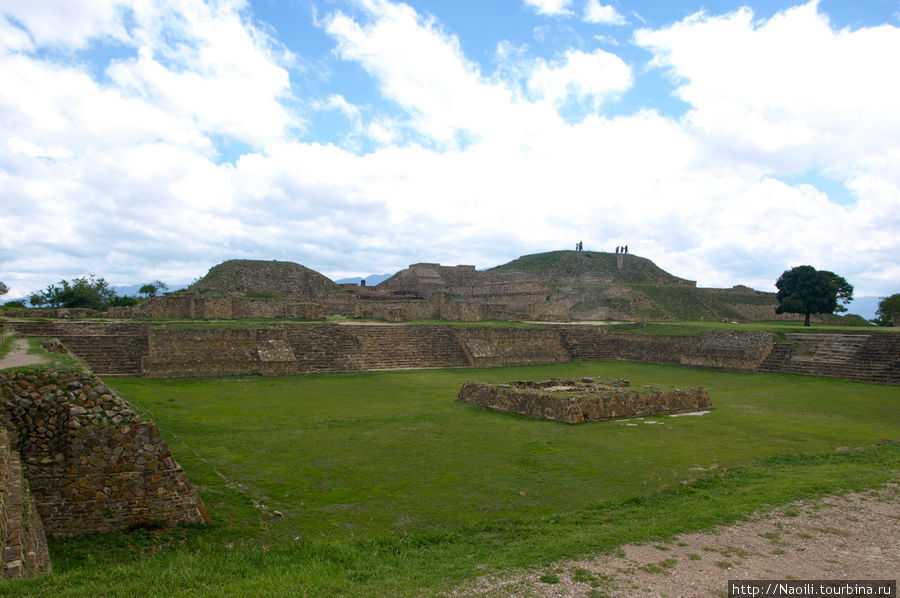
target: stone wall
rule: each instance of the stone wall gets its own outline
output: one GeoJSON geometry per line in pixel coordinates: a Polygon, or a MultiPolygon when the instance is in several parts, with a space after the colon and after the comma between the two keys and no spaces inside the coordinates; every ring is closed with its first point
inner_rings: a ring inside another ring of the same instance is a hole
{"type": "Polygon", "coordinates": [[[611,384],[589,378],[578,380],[553,380],[546,384],[527,382],[514,382],[498,385],[471,382],[464,384],[456,400],[505,413],[512,413],[535,419],[546,419],[570,424],[624,417],[637,417],[704,410],[712,408],[706,390],[700,388],[663,390],[652,389],[637,391],[627,389],[627,381],[615,381],[611,384]]]}
{"type": "Polygon", "coordinates": [[[243,329],[221,328],[195,328],[181,329],[151,328],[148,334],[148,352],[142,362],[142,375],[150,377],[230,375],[245,374],[284,375],[298,373],[297,361],[287,337],[281,328],[253,328],[243,329]]]}
{"type": "Polygon", "coordinates": [[[558,330],[546,328],[529,329],[525,328],[461,328],[456,330],[455,335],[474,367],[492,367],[516,365],[558,363],[571,360],[571,356],[562,345],[558,330]]]}
{"type": "Polygon", "coordinates": [[[155,328],[147,324],[127,323],[8,321],[8,326],[24,334],[59,338],[68,348],[86,360],[99,374],[161,376],[248,374],[283,374],[439,367],[487,367],[562,362],[570,360],[614,359],[738,371],[789,372],[892,384],[900,383],[900,333],[789,335],[787,342],[776,343],[771,333],[711,330],[700,336],[654,336],[610,331],[604,327],[570,325],[538,328],[462,328],[446,326],[389,325],[284,324],[246,329],[214,328],[155,328]]]}
{"type": "Polygon", "coordinates": [[[15,431],[18,451],[45,530],[50,534],[67,536],[114,531],[142,524],[173,525],[208,522],[209,516],[200,498],[169,451],[156,425],[142,420],[130,405],[90,372],[44,372],[36,374],[9,372],[0,375],[3,402],[0,414],[4,427],[15,431]]]}
{"type": "Polygon", "coordinates": [[[48,548],[41,521],[27,480],[23,475],[20,455],[15,446],[15,435],[0,425],[0,578],[12,578],[30,576],[50,570],[51,566],[48,548]]]}
{"type": "Polygon", "coordinates": [[[421,299],[395,299],[391,300],[359,300],[358,314],[359,318],[381,319],[390,322],[397,322],[407,319],[437,319],[441,317],[441,310],[437,302],[421,299]]]}
{"type": "Polygon", "coordinates": [[[324,308],[321,303],[305,301],[278,299],[251,299],[231,296],[217,297],[190,295],[168,295],[152,298],[132,310],[135,315],[157,318],[196,319],[284,318],[318,320],[324,318],[324,308]]]}

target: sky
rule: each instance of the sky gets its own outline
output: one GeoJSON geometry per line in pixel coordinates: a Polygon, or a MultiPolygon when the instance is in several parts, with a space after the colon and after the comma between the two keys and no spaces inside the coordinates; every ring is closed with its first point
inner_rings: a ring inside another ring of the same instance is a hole
{"type": "Polygon", "coordinates": [[[172,286],[190,282],[226,259],[290,260],[336,278],[394,272],[418,261],[491,267],[531,253],[563,249],[614,251],[618,245],[704,287],[743,285],[770,291],[782,271],[804,263],[835,272],[855,286],[857,296],[884,296],[900,291],[900,0],[825,0],[806,2],[701,0],[408,0],[0,0],[0,278],[16,298],[61,280],[95,273],[116,286],[162,280],[172,286]]]}

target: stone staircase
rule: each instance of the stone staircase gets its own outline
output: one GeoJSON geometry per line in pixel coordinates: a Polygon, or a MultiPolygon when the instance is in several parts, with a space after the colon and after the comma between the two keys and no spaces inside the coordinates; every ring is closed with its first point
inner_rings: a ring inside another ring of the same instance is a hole
{"type": "Polygon", "coordinates": [[[794,345],[786,343],[776,343],[769,354],[757,369],[758,372],[765,373],[772,373],[784,371],[793,356],[794,345]]]}
{"type": "MultiPolygon", "coordinates": [[[[792,373],[841,378],[855,381],[894,384],[900,383],[900,335],[887,333],[865,334],[803,334],[798,333],[786,335],[792,350],[780,369],[792,373]]],[[[760,371],[776,371],[769,369],[760,368],[760,371]]]]}
{"type": "Polygon", "coordinates": [[[605,334],[593,327],[564,327],[560,329],[560,338],[562,346],[570,353],[573,360],[587,361],[594,360],[614,360],[616,356],[605,334]]]}
{"type": "Polygon", "coordinates": [[[351,371],[355,369],[351,363],[351,356],[360,350],[360,344],[356,337],[345,327],[332,324],[328,325],[311,325],[303,325],[283,326],[285,335],[292,349],[298,364],[298,373],[313,373],[351,371]]]}
{"type": "Polygon", "coordinates": [[[298,371],[305,373],[433,368],[444,367],[467,367],[471,365],[465,353],[455,338],[451,328],[435,326],[355,325],[310,325],[285,326],[284,330],[298,363],[298,371]]]}
{"type": "Polygon", "coordinates": [[[352,356],[351,363],[359,370],[382,370],[436,368],[470,367],[471,363],[453,333],[453,329],[449,327],[429,326],[348,326],[359,343],[360,351],[352,356]]]}
{"type": "Polygon", "coordinates": [[[141,359],[149,353],[148,336],[148,326],[140,323],[110,322],[66,322],[58,321],[22,320],[5,322],[8,327],[26,336],[56,338],[70,351],[86,362],[92,371],[99,375],[110,376],[141,376],[141,359]]]}
{"type": "Polygon", "coordinates": [[[849,379],[870,382],[893,384],[900,384],[900,334],[872,334],[851,359],[852,369],[849,379]]]}

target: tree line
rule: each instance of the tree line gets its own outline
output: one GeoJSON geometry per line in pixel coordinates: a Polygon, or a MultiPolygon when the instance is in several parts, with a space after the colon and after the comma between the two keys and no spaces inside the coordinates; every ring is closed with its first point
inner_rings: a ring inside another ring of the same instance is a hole
{"type": "MultiPolygon", "coordinates": [[[[140,297],[124,295],[120,296],[116,292],[103,277],[98,277],[91,275],[73,279],[69,281],[64,279],[49,285],[45,289],[33,292],[28,299],[28,303],[34,307],[71,308],[85,308],[97,310],[102,310],[112,307],[132,306],[137,304],[143,299],[155,296],[169,289],[167,285],[159,280],[143,285],[139,290],[140,297]]],[[[0,295],[6,294],[9,288],[0,281],[0,295]]]]}

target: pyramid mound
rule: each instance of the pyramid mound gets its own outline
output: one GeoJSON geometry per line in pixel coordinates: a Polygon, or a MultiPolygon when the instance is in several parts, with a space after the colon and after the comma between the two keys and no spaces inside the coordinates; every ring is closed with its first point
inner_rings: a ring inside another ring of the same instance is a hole
{"type": "Polygon", "coordinates": [[[245,260],[228,260],[211,268],[207,274],[189,287],[189,292],[207,294],[211,293],[238,296],[256,294],[261,297],[301,299],[319,299],[348,294],[341,287],[323,275],[296,263],[283,261],[245,260]]]}
{"type": "Polygon", "coordinates": [[[544,281],[587,280],[595,280],[607,282],[621,283],[683,284],[689,282],[669,273],[655,265],[651,260],[631,254],[619,255],[612,253],[584,251],[568,251],[564,250],[527,255],[487,271],[517,270],[531,274],[544,281]]]}

